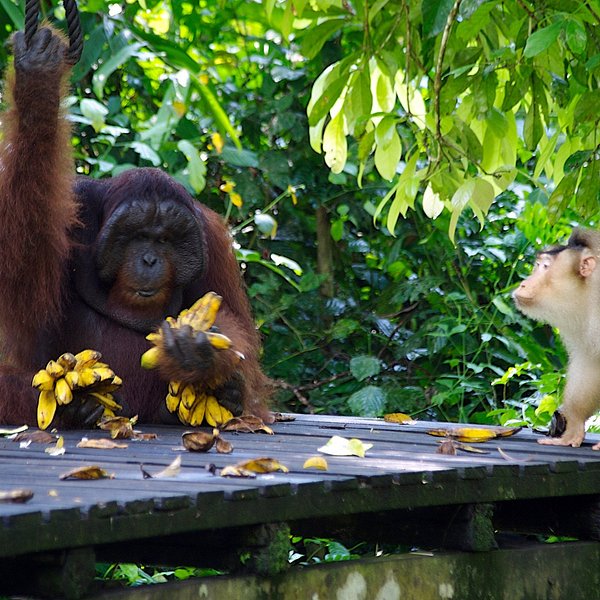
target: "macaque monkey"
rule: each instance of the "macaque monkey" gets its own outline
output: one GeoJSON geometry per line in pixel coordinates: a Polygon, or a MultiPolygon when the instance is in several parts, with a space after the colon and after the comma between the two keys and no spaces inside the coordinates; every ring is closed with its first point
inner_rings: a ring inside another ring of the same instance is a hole
{"type": "MultiPolygon", "coordinates": [[[[566,246],[554,246],[543,250],[538,254],[534,269],[530,276],[522,282],[513,295],[516,305],[525,315],[558,328],[569,357],[565,389],[561,407],[554,415],[550,431],[550,437],[538,440],[541,444],[579,447],[585,438],[585,421],[600,409],[600,268],[597,268],[600,255],[600,231],[575,228],[566,246]]],[[[593,446],[593,450],[600,450],[600,443],[593,446]]]]}

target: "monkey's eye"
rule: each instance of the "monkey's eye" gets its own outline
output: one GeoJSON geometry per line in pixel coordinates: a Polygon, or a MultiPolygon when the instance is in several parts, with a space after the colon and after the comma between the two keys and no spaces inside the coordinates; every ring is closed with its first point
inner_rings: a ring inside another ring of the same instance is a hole
{"type": "Polygon", "coordinates": [[[157,243],[161,244],[165,244],[169,243],[167,236],[161,236],[161,237],[157,239],[157,243]]]}

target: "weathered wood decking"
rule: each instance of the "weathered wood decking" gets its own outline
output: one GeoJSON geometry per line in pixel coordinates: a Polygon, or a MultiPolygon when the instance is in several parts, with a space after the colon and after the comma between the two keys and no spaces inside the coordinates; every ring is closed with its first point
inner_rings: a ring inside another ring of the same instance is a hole
{"type": "Polygon", "coordinates": [[[19,444],[0,437],[0,491],[26,487],[35,493],[27,504],[0,503],[0,558],[9,566],[38,553],[54,553],[85,548],[93,556],[115,560],[143,560],[151,563],[198,564],[246,547],[269,545],[269,531],[258,534],[259,542],[241,534],[266,524],[289,524],[293,533],[355,535],[373,539],[476,550],[494,548],[494,528],[569,533],[596,539],[597,497],[600,492],[600,453],[590,449],[599,436],[590,436],[579,450],[537,445],[539,435],[524,429],[514,436],[475,445],[489,454],[438,455],[439,439],[426,434],[426,430],[447,425],[420,422],[415,425],[399,425],[376,419],[298,415],[294,421],[273,424],[275,435],[222,433],[234,446],[233,454],[191,453],[181,449],[181,428],[139,427],[143,432],[157,432],[158,440],[128,441],[128,448],[107,450],[75,448],[82,437],[109,438],[104,431],[64,431],[66,453],[59,457],[48,456],[40,443],[21,449],[19,444]],[[334,434],[373,443],[365,458],[328,456],[329,471],[303,470],[303,463],[334,434]],[[289,468],[289,473],[260,474],[254,479],[230,479],[211,474],[206,465],[223,466],[259,456],[273,457],[289,468]],[[93,463],[114,474],[114,478],[89,481],[59,480],[59,476],[72,468],[93,463]],[[170,479],[144,479],[139,465],[152,474],[167,466],[179,454],[183,455],[181,473],[170,479]]]}

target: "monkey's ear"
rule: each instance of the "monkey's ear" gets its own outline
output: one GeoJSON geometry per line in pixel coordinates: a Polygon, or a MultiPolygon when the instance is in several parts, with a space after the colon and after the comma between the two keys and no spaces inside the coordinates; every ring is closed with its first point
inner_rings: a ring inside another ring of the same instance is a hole
{"type": "Polygon", "coordinates": [[[590,254],[582,254],[579,267],[579,272],[582,277],[589,277],[594,271],[597,265],[597,258],[590,254]]]}

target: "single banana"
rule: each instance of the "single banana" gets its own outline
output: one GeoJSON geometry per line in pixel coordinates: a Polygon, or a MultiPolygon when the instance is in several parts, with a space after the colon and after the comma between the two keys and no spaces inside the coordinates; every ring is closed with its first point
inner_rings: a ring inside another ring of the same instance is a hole
{"type": "Polygon", "coordinates": [[[204,416],[207,423],[213,427],[217,427],[232,418],[233,418],[233,414],[226,408],[219,404],[216,398],[212,395],[207,397],[206,406],[206,411],[204,416]]]}
{"type": "Polygon", "coordinates": [[[214,348],[219,349],[228,349],[232,346],[232,342],[230,338],[222,334],[214,332],[206,332],[206,336],[209,342],[214,348]]]}
{"type": "Polygon", "coordinates": [[[79,371],[72,370],[65,373],[64,378],[71,390],[77,389],[79,386],[79,371]]]}
{"type": "Polygon", "coordinates": [[[182,390],[181,396],[181,402],[185,407],[186,409],[191,410],[196,400],[196,391],[193,385],[189,384],[182,390]]]}
{"type": "Polygon", "coordinates": [[[73,399],[73,395],[72,391],[64,377],[60,377],[62,378],[57,379],[55,384],[54,393],[57,404],[64,405],[69,404],[73,399]]]}
{"type": "Polygon", "coordinates": [[[50,376],[56,379],[63,376],[65,372],[65,370],[57,361],[51,360],[46,364],[46,370],[50,376]]]}
{"type": "Polygon", "coordinates": [[[80,352],[75,355],[76,363],[74,368],[77,370],[81,370],[92,367],[99,361],[102,356],[100,352],[91,349],[87,349],[80,352]]]}
{"type": "Polygon", "coordinates": [[[141,360],[141,366],[146,369],[155,369],[158,365],[160,353],[160,348],[157,346],[153,346],[142,355],[141,360]]]}
{"type": "Polygon", "coordinates": [[[90,396],[94,397],[98,402],[100,404],[106,408],[112,411],[117,410],[121,410],[122,408],[114,399],[113,395],[109,393],[90,392],[90,396]]]}
{"type": "Polygon", "coordinates": [[[168,410],[172,413],[176,411],[178,407],[181,400],[181,397],[177,395],[173,395],[169,392],[166,397],[166,405],[168,410]]]}
{"type": "Polygon", "coordinates": [[[79,388],[86,388],[90,387],[94,385],[100,381],[100,376],[94,368],[87,367],[78,372],[78,384],[79,388]]]}
{"type": "Polygon", "coordinates": [[[71,353],[63,353],[56,361],[67,371],[74,369],[76,365],[77,361],[76,357],[71,353]]]}
{"type": "Polygon", "coordinates": [[[32,386],[36,388],[41,391],[49,391],[53,390],[54,386],[55,380],[46,370],[47,369],[42,369],[35,374],[32,381],[32,386]]]}
{"type": "Polygon", "coordinates": [[[207,396],[203,392],[198,392],[197,396],[197,400],[190,413],[188,424],[192,426],[200,426],[203,421],[205,416],[207,396]]]}
{"type": "Polygon", "coordinates": [[[57,406],[55,395],[53,390],[44,390],[40,392],[38,401],[37,414],[38,427],[43,430],[47,428],[53,420],[57,406]]]}

